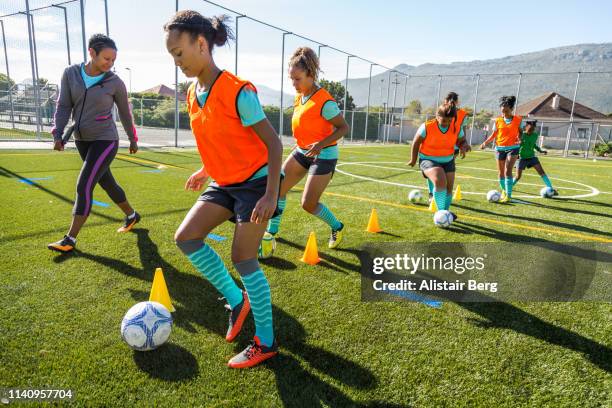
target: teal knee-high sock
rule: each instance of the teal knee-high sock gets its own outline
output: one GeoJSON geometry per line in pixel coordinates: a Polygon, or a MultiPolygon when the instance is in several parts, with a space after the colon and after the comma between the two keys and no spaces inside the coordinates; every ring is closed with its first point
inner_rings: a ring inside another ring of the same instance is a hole
{"type": "Polygon", "coordinates": [[[512,197],[513,181],[512,177],[507,177],[505,180],[506,192],[508,197],[512,197]]]}
{"type": "Polygon", "coordinates": [[[256,333],[255,334],[259,339],[261,343],[267,346],[271,346],[274,341],[274,335],[270,289],[269,284],[256,259],[253,259],[235,264],[236,269],[238,270],[248,295],[255,322],[256,333]]]}
{"type": "MultiPolygon", "coordinates": [[[[242,292],[233,279],[218,254],[207,244],[203,243],[201,247],[195,251],[186,255],[191,262],[204,276],[226,299],[232,308],[241,303],[243,299],[242,292]]],[[[180,248],[181,243],[178,243],[180,248]]]]}
{"type": "Polygon", "coordinates": [[[282,215],[286,205],[286,198],[279,198],[277,205],[278,208],[280,213],[276,216],[270,219],[268,224],[267,231],[271,234],[276,235],[274,234],[278,233],[282,215]]]}
{"type": "Polygon", "coordinates": [[[336,230],[340,228],[342,224],[338,221],[332,212],[323,204],[319,202],[317,209],[314,214],[317,217],[322,220],[329,225],[332,229],[336,230]]]}
{"type": "Polygon", "coordinates": [[[436,204],[437,209],[440,210],[444,210],[446,205],[446,194],[447,194],[446,190],[439,191],[435,190],[433,194],[434,200],[436,204]]]}
{"type": "Polygon", "coordinates": [[[449,193],[447,190],[445,200],[445,210],[449,210],[450,207],[452,202],[452,193],[449,193]]]}
{"type": "Polygon", "coordinates": [[[427,182],[429,194],[433,194],[434,190],[434,183],[429,179],[427,179],[427,182]]]}
{"type": "Polygon", "coordinates": [[[504,191],[506,190],[505,179],[506,178],[499,177],[499,184],[502,191],[504,191]]]}
{"type": "Polygon", "coordinates": [[[552,189],[553,188],[552,184],[550,180],[546,174],[545,174],[541,176],[541,177],[544,182],[544,184],[548,187],[552,189]]]}

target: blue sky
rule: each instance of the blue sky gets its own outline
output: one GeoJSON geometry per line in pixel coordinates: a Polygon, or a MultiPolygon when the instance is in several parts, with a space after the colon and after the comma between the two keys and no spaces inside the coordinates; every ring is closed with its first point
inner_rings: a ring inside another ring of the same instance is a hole
{"type": "MultiPolygon", "coordinates": [[[[219,0],[219,3],[248,15],[388,66],[406,63],[413,65],[496,58],[571,44],[612,42],[612,1],[526,1],[502,2],[480,1],[373,1],[361,0],[349,1],[311,0],[295,6],[285,0],[219,0]]],[[[131,67],[133,90],[140,90],[160,83],[173,84],[174,72],[171,59],[165,50],[161,27],[174,10],[174,0],[108,0],[111,37],[116,40],[120,51],[116,65],[119,74],[128,80],[126,67],[131,67]]],[[[278,89],[280,85],[281,65],[281,35],[276,31],[244,19],[239,24],[240,53],[239,74],[257,83],[278,89]]],[[[62,21],[51,16],[37,17],[42,76],[57,77],[66,61],[57,52],[62,42],[62,21]]],[[[88,35],[104,30],[103,0],[86,0],[86,30],[88,35]]],[[[322,65],[326,77],[339,80],[345,76],[345,56],[325,49],[322,54],[322,65]]],[[[180,0],[180,9],[193,8],[207,15],[221,14],[222,10],[199,0],[180,0]]],[[[234,50],[233,46],[216,51],[218,65],[234,70],[234,50]]],[[[353,59],[350,77],[367,76],[369,65],[353,59]]],[[[286,58],[299,45],[317,46],[288,35],[286,46],[286,58]]],[[[29,76],[28,65],[23,63],[11,72],[16,78],[29,76]]],[[[24,36],[12,54],[26,58],[24,36]]],[[[72,59],[82,58],[79,44],[73,44],[72,59]]],[[[71,33],[71,41],[75,43],[80,37],[71,33]]],[[[14,35],[25,36],[23,30],[14,35]]],[[[42,4],[46,0],[34,0],[42,4]]]]}

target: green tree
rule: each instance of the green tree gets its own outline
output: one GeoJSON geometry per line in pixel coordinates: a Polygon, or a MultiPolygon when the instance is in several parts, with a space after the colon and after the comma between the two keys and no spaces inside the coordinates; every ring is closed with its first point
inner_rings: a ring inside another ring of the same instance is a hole
{"type": "Polygon", "coordinates": [[[405,115],[409,117],[413,115],[420,115],[422,112],[422,105],[420,101],[418,100],[412,100],[408,105],[405,110],[405,115]]]}
{"type": "Polygon", "coordinates": [[[8,91],[15,84],[13,80],[11,79],[5,74],[0,73],[0,91],[8,91]]]}
{"type": "MultiPolygon", "coordinates": [[[[338,104],[340,109],[344,111],[344,107],[343,98],[344,100],[345,87],[339,82],[322,79],[319,82],[320,86],[326,89],[332,96],[338,104]]],[[[355,105],[352,96],[347,91],[347,110],[355,110],[355,105]]]]}
{"type": "Polygon", "coordinates": [[[192,83],[192,81],[185,81],[178,84],[178,90],[180,94],[186,95],[188,90],[192,83]]]}

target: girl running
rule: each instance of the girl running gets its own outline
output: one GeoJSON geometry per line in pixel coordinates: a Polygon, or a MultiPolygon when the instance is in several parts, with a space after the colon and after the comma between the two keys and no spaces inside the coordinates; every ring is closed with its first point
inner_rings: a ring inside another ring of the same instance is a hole
{"type": "Polygon", "coordinates": [[[502,115],[495,120],[492,134],[480,145],[481,149],[485,149],[486,145],[495,139],[496,147],[495,146],[498,169],[499,179],[499,184],[502,191],[502,195],[500,202],[507,202],[511,201],[513,183],[512,174],[512,169],[515,164],[519,154],[520,144],[521,123],[522,117],[513,114],[513,110],[516,102],[516,96],[504,96],[500,98],[500,108],[502,115]]]}
{"type": "MultiPolygon", "coordinates": [[[[421,125],[415,135],[412,145],[410,166],[415,166],[418,157],[420,170],[434,185],[433,198],[439,210],[449,210],[451,204],[453,187],[455,175],[455,145],[459,146],[461,155],[470,150],[465,139],[463,129],[459,126],[452,126],[457,114],[455,105],[451,103],[445,103],[438,107],[435,119],[430,120],[421,125]]],[[[456,214],[451,212],[454,222],[457,218],[456,214]]]]}
{"type": "MultiPolygon", "coordinates": [[[[462,129],[465,135],[465,121],[467,117],[467,111],[463,109],[459,108],[459,95],[455,92],[450,91],[447,95],[444,102],[447,104],[452,104],[456,109],[456,116],[452,119],[451,128],[457,126],[462,129]]],[[[432,181],[427,177],[427,181],[429,196],[429,203],[433,198],[434,186],[432,181]]],[[[454,153],[455,157],[461,153],[463,158],[465,157],[465,152],[462,153],[456,144],[454,153]]]]}
{"type": "Polygon", "coordinates": [[[114,64],[117,54],[117,48],[113,40],[103,34],[94,34],[88,42],[90,61],[85,64],[76,64],[65,69],[61,81],[60,92],[54,117],[54,127],[51,132],[54,139],[54,150],[64,151],[64,142],[61,137],[71,116],[76,146],[83,162],[77,183],[72,223],[68,232],[61,240],[47,245],[49,249],[61,252],[70,252],[75,248],[77,235],[86,221],[91,211],[94,189],[97,183],[103,188],[111,199],[125,214],[124,224],[117,232],[129,232],[140,219],[140,215],[131,207],[122,188],[118,184],[111,173],[110,166],[118,150],[119,144],[119,137],[112,113],[115,103],[118,109],[120,119],[130,142],[129,150],[130,154],[136,153],[138,149],[136,132],[130,110],[127,92],[123,81],[110,70],[114,64]]]}
{"type": "Polygon", "coordinates": [[[225,45],[232,36],[226,22],[227,16],[207,18],[195,11],[187,10],[176,13],[165,26],[167,49],[176,64],[188,78],[197,78],[187,91],[187,104],[191,126],[203,164],[202,168],[191,175],[185,185],[186,190],[200,191],[209,176],[213,179],[188,213],[175,234],[176,244],[192,263],[226,299],[229,313],[229,325],[225,340],[232,342],[238,335],[249,312],[253,312],[255,323],[255,337],[246,349],[228,361],[228,366],[234,368],[252,367],[276,355],[278,350],[273,331],[272,309],[269,284],[257,260],[257,252],[269,218],[276,214],[282,154],[282,145],[276,133],[265,116],[258,99],[256,89],[251,83],[217,67],[212,55],[213,47],[225,45]],[[229,220],[235,222],[231,259],[243,282],[246,292],[239,288],[218,254],[203,240],[215,227],[229,220]]]}
{"type": "MultiPolygon", "coordinates": [[[[338,158],[338,140],[348,133],[349,127],[333,97],[317,83],[320,68],[317,54],[309,47],[300,47],[294,53],[289,62],[289,74],[297,94],[294,101],[294,110],[292,120],[292,130],[297,145],[283,164],[284,178],[281,183],[279,205],[281,213],[285,206],[287,192],[308,174],[301,202],[304,210],[325,222],[332,229],[327,247],[336,248],[342,240],[344,224],[337,219],[329,208],[320,202],[320,198],[332,178],[338,158]]],[[[273,236],[278,233],[281,218],[280,214],[269,221],[267,232],[273,236]]]]}
{"type": "Polygon", "coordinates": [[[526,121],[524,132],[521,133],[521,142],[519,154],[519,159],[516,166],[517,168],[517,175],[513,182],[513,186],[520,180],[523,170],[527,168],[535,168],[538,173],[541,177],[545,185],[553,191],[553,195],[558,195],[558,191],[554,189],[550,180],[546,174],[539,160],[535,154],[534,149],[546,156],[547,152],[536,145],[540,134],[535,131],[537,123],[537,121],[535,120],[526,121]]]}

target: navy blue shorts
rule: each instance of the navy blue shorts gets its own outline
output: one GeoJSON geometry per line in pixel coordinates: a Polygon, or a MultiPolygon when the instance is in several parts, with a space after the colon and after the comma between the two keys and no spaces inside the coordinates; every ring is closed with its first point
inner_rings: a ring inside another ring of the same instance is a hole
{"type": "Polygon", "coordinates": [[[536,165],[540,164],[539,160],[538,158],[534,156],[534,157],[522,159],[522,158],[516,163],[516,167],[521,170],[523,170],[526,168],[531,168],[536,165]]]}
{"type": "Polygon", "coordinates": [[[509,150],[496,150],[496,156],[497,160],[506,160],[508,156],[508,155],[513,156],[518,156],[520,148],[519,147],[509,150]]]}
{"type": "Polygon", "coordinates": [[[292,156],[301,166],[308,170],[308,175],[325,175],[330,173],[334,174],[337,161],[337,159],[321,159],[317,157],[308,157],[296,149],[293,151],[292,156]]]}
{"type": "Polygon", "coordinates": [[[445,173],[455,172],[456,168],[455,163],[454,157],[451,161],[443,163],[428,159],[419,159],[419,167],[421,170],[424,178],[428,178],[427,177],[424,172],[432,168],[439,167],[443,169],[445,173]]]}
{"type": "MultiPolygon", "coordinates": [[[[229,221],[243,223],[250,222],[251,216],[256,204],[265,194],[267,186],[267,176],[263,176],[252,180],[225,186],[219,186],[215,181],[211,182],[205,191],[199,196],[198,201],[206,201],[214,203],[227,209],[234,214],[229,221]]],[[[273,215],[274,216],[281,214],[277,206],[273,215]]]]}

